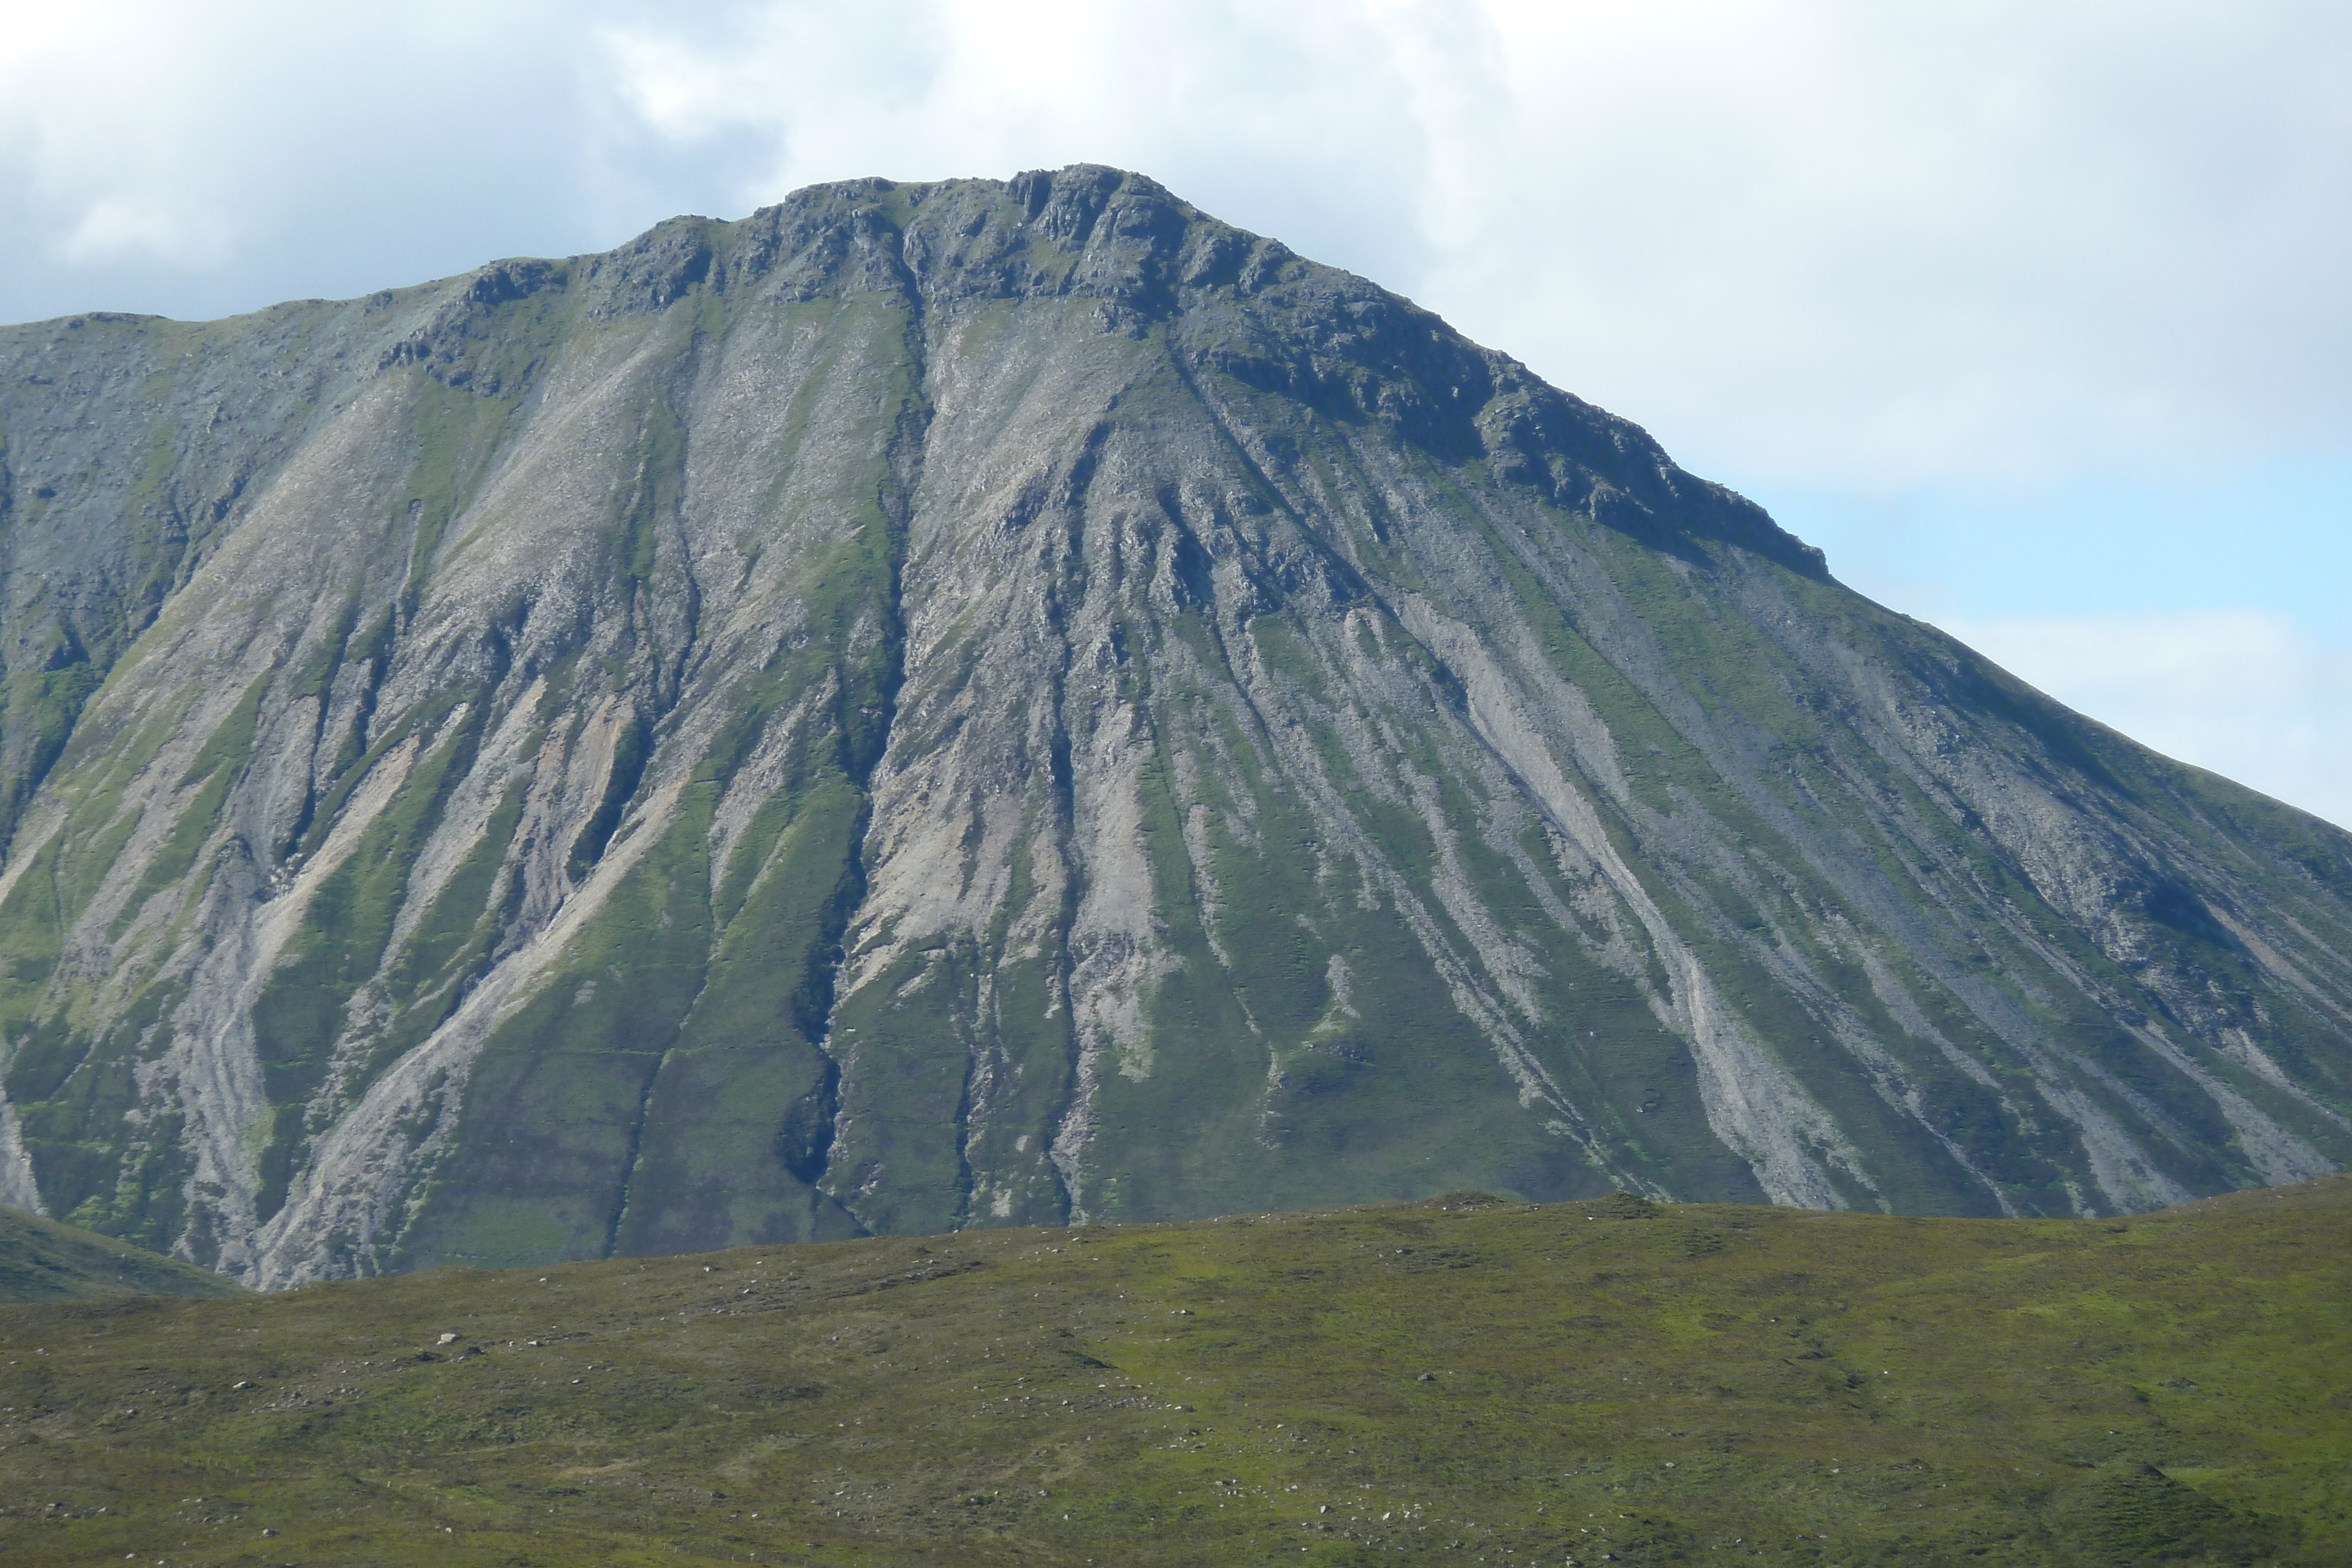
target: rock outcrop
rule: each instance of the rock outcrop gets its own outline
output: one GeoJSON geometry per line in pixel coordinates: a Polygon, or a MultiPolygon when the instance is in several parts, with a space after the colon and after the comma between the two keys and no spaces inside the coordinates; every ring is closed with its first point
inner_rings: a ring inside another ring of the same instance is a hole
{"type": "Polygon", "coordinates": [[[0,330],[0,1196],[273,1286],[320,1276],[1000,1223],[1165,1218],[1488,1187],[1986,1214],[2125,1211],[2336,1169],[2352,1149],[2352,836],[2081,719],[1939,633],[1853,595],[1753,504],[1682,471],[1639,429],[1555,390],[1396,296],[1210,219],[1140,177],[1086,166],[997,182],[822,186],[736,224],[680,218],[606,256],[499,264],[441,284],[202,324],[98,315],[0,330]]]}

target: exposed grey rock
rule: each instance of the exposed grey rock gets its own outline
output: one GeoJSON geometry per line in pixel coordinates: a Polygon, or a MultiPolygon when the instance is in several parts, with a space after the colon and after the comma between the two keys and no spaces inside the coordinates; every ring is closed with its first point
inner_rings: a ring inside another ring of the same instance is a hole
{"type": "Polygon", "coordinates": [[[1679,470],[1641,430],[1552,389],[1397,297],[1207,218],[1140,177],[1087,166],[996,182],[819,186],[734,225],[680,218],[604,256],[501,263],[441,284],[201,325],[102,316],[0,329],[0,1198],[146,1240],[263,1285],[453,1260],[500,1263],[973,1224],[1162,1218],[1488,1187],[1988,1213],[2119,1211],[2335,1169],[2352,1149],[2352,837],[2070,715],[1943,635],[1853,596],[1755,506],[1679,470]]]}

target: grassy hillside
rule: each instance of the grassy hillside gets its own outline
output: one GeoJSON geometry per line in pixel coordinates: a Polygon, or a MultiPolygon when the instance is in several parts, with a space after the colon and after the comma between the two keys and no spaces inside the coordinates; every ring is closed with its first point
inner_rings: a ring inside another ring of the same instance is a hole
{"type": "Polygon", "coordinates": [[[217,1274],[106,1237],[6,1207],[0,1207],[0,1302],[22,1302],[143,1295],[216,1297],[246,1295],[245,1290],[217,1274]]]}
{"type": "Polygon", "coordinates": [[[450,1270],[214,1302],[151,1298],[0,1309],[0,1552],[12,1563],[2322,1563],[2352,1562],[2352,1181],[2343,1177],[2114,1221],[1917,1219],[1612,1199],[1538,1207],[1465,1196],[1415,1205],[1160,1227],[980,1231],[492,1273],[450,1270]]]}

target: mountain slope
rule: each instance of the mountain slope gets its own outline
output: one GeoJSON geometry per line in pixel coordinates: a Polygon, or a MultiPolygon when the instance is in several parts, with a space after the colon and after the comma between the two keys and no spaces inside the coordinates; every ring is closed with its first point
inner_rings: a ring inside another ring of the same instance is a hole
{"type": "Polygon", "coordinates": [[[58,1304],[0,1312],[0,1548],[12,1565],[141,1561],[546,1565],[593,1563],[1361,1564],[1383,1560],[1875,1566],[2343,1563],[2352,1544],[2352,1409],[2339,1377],[2352,1342],[2352,1182],[2336,1178],[2118,1221],[1926,1219],[1601,1199],[1538,1207],[1457,1194],[1413,1205],[1150,1227],[1020,1229],[350,1282],[238,1301],[58,1304]]]}
{"type": "Polygon", "coordinates": [[[1753,505],[1678,470],[1641,431],[1546,386],[1396,297],[1209,219],[1139,177],[1086,166],[1009,182],[819,186],[735,225],[681,218],[605,256],[500,264],[444,284],[199,325],[100,316],[0,330],[6,856],[0,876],[0,1194],[268,1284],[456,1260],[498,1264],[979,1224],[1164,1218],[1492,1186],[1541,1197],[1607,1191],[1958,1214],[2116,1212],[2336,1169],[2352,1147],[2352,837],[2083,721],[1939,634],[1855,597],[1753,505]]]}
{"type": "Polygon", "coordinates": [[[10,1303],[137,1295],[231,1296],[245,1293],[221,1275],[107,1238],[18,1211],[0,1207],[0,1302],[10,1303]]]}

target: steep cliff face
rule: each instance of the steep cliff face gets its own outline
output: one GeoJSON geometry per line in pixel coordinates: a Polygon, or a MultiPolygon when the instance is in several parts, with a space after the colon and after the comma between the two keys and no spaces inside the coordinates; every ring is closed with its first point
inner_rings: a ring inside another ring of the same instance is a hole
{"type": "Polygon", "coordinates": [[[2352,1148],[2352,837],[2074,716],[1940,634],[1855,597],[1753,505],[1678,470],[1640,430],[1553,390],[1402,299],[1209,219],[1139,177],[1087,166],[1010,182],[821,186],[734,225],[681,218],[605,256],[499,264],[447,283],[208,324],[98,316],[0,330],[1,767],[0,1198],[178,1251],[249,1281],[995,1223],[1157,1218],[1490,1187],[1987,1213],[2125,1210],[2336,1169],[2352,1148]]]}

